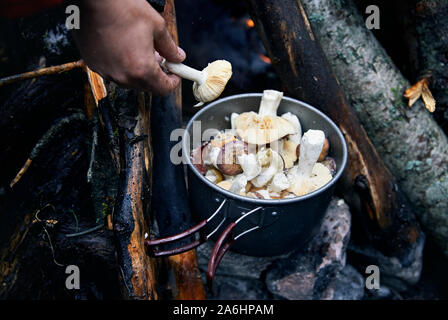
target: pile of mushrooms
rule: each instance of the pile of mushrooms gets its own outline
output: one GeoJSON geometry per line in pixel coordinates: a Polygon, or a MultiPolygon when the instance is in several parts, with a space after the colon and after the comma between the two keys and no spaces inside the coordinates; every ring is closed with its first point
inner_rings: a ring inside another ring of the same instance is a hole
{"type": "Polygon", "coordinates": [[[278,117],[277,110],[284,94],[274,90],[264,90],[258,113],[254,112],[247,112],[240,114],[234,113],[230,115],[231,129],[222,131],[208,142],[192,151],[192,161],[194,165],[208,180],[222,188],[234,193],[244,196],[262,199],[276,199],[291,198],[304,195],[320,188],[329,182],[332,178],[336,168],[334,159],[327,157],[330,145],[323,131],[310,129],[302,135],[301,125],[297,116],[289,112],[278,117]]]}

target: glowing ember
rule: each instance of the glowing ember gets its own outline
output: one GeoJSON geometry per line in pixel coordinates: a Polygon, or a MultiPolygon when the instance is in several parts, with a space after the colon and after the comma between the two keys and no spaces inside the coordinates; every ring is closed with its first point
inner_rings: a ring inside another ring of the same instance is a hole
{"type": "Polygon", "coordinates": [[[246,26],[249,28],[255,27],[253,26],[255,25],[253,20],[251,19],[247,19],[245,22],[246,26]]]}
{"type": "Polygon", "coordinates": [[[268,57],[262,54],[259,54],[260,59],[264,62],[268,64],[271,64],[271,59],[268,57]]]}

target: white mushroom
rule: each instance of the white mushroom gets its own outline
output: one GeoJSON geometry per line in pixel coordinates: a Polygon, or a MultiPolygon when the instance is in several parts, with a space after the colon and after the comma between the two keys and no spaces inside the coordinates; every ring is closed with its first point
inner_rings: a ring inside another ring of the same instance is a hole
{"type": "Polygon", "coordinates": [[[164,60],[161,65],[171,72],[183,78],[194,81],[193,88],[193,92],[196,100],[200,102],[194,106],[200,106],[207,102],[211,101],[220,96],[224,89],[232,74],[232,67],[229,61],[223,60],[218,60],[211,63],[204,69],[200,71],[187,66],[181,63],[171,63],[164,60]]]}
{"type": "Polygon", "coordinates": [[[268,189],[270,192],[274,192],[278,193],[289,188],[290,185],[288,180],[286,176],[283,172],[277,172],[272,179],[272,182],[268,185],[268,189]]]}
{"type": "Polygon", "coordinates": [[[223,175],[216,169],[211,169],[207,170],[207,171],[205,175],[205,179],[206,178],[213,183],[216,184],[222,181],[223,179],[223,175]]]}
{"type": "Polygon", "coordinates": [[[296,134],[290,135],[286,138],[289,140],[293,142],[296,146],[300,144],[302,133],[301,125],[299,120],[297,116],[289,112],[286,113],[281,116],[281,117],[289,121],[293,125],[297,132],[296,134]]]}
{"type": "Polygon", "coordinates": [[[273,178],[276,173],[283,171],[284,167],[284,163],[282,157],[276,152],[269,148],[262,148],[257,154],[257,159],[262,167],[261,173],[255,178],[251,180],[251,181],[254,186],[259,188],[264,186],[273,178]]]}
{"type": "Polygon", "coordinates": [[[262,189],[260,190],[254,191],[255,195],[259,198],[266,199],[271,199],[270,195],[268,190],[264,189],[262,189]]]}
{"type": "Polygon", "coordinates": [[[283,158],[285,162],[285,168],[291,168],[294,164],[297,159],[297,147],[300,143],[302,132],[300,123],[298,117],[289,112],[287,112],[280,117],[287,120],[293,125],[297,132],[296,134],[292,134],[287,136],[283,139],[284,141],[279,151],[283,158]]]}
{"type": "Polygon", "coordinates": [[[294,165],[294,163],[297,159],[297,152],[296,154],[297,145],[292,141],[285,138],[279,151],[280,154],[283,158],[285,162],[285,168],[289,169],[290,168],[294,165]]]}
{"type": "Polygon", "coordinates": [[[227,179],[222,181],[218,183],[217,182],[217,186],[218,186],[226,190],[230,190],[230,189],[232,185],[232,181],[227,179]]]}
{"type": "Polygon", "coordinates": [[[254,178],[259,175],[262,169],[261,165],[258,160],[256,154],[251,154],[253,153],[247,154],[244,153],[237,157],[238,161],[239,165],[240,164],[244,174],[247,178],[248,180],[252,180],[254,178]]]}
{"type": "Polygon", "coordinates": [[[281,92],[274,90],[264,90],[258,113],[261,116],[277,116],[277,110],[281,101],[283,97],[283,92],[281,92]]]}
{"type": "Polygon", "coordinates": [[[233,181],[229,191],[233,192],[237,194],[245,194],[246,188],[248,181],[247,177],[243,174],[238,174],[233,181]]]}
{"type": "Polygon", "coordinates": [[[312,184],[310,180],[313,168],[317,161],[322,150],[325,138],[324,132],[320,130],[308,130],[303,136],[301,140],[299,161],[298,165],[291,168],[288,173],[288,179],[290,183],[288,190],[299,196],[306,194],[312,188],[312,184]]]}
{"type": "Polygon", "coordinates": [[[264,90],[258,114],[254,112],[246,112],[239,115],[235,120],[235,125],[236,131],[243,141],[252,144],[262,145],[267,144],[273,141],[278,140],[287,135],[292,134],[296,134],[297,132],[293,125],[287,120],[276,115],[279,104],[283,96],[283,93],[273,90],[264,90]]]}
{"type": "Polygon", "coordinates": [[[236,118],[240,115],[236,113],[232,113],[230,119],[231,125],[231,129],[234,130],[235,130],[235,122],[236,118]]]}
{"type": "Polygon", "coordinates": [[[324,164],[320,163],[316,163],[312,169],[312,173],[310,179],[312,187],[312,191],[316,190],[327,184],[328,182],[332,180],[332,176],[330,170],[324,164]]]}
{"type": "Polygon", "coordinates": [[[206,155],[203,159],[204,164],[207,165],[212,165],[217,168],[218,168],[217,164],[217,160],[219,155],[221,151],[221,148],[219,147],[214,147],[210,144],[206,147],[210,148],[207,151],[206,155]]]}

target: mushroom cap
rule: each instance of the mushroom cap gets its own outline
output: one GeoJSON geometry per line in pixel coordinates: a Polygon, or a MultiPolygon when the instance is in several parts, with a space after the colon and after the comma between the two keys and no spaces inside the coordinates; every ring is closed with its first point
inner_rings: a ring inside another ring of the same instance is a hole
{"type": "Polygon", "coordinates": [[[280,151],[280,153],[283,158],[285,162],[285,168],[289,169],[290,168],[294,165],[294,163],[297,159],[296,148],[297,148],[296,144],[292,141],[288,140],[285,140],[280,151]]]}
{"type": "Polygon", "coordinates": [[[206,74],[206,81],[201,85],[194,81],[193,88],[193,92],[196,100],[202,103],[211,101],[219,97],[225,88],[226,85],[232,75],[232,66],[229,61],[223,60],[216,60],[208,65],[202,72],[206,74]]]}
{"type": "Polygon", "coordinates": [[[297,132],[293,125],[287,120],[277,116],[261,116],[254,112],[246,112],[239,115],[235,120],[235,125],[236,131],[243,141],[252,144],[263,145],[282,138],[287,135],[297,133],[297,132]]]}

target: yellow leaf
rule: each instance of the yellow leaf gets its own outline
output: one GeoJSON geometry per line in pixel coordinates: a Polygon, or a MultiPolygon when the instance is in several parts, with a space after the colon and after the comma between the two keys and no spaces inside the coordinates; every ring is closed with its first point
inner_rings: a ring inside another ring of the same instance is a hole
{"type": "Polygon", "coordinates": [[[427,76],[413,85],[405,91],[404,97],[408,99],[408,104],[410,108],[421,96],[423,100],[428,111],[433,112],[435,111],[435,105],[436,103],[429,89],[428,85],[429,81],[427,76]]]}
{"type": "Polygon", "coordinates": [[[426,81],[423,85],[422,94],[422,98],[428,111],[432,113],[433,112],[435,111],[435,107],[436,103],[434,98],[428,87],[427,83],[426,81]]]}
{"type": "Polygon", "coordinates": [[[408,99],[409,99],[408,105],[410,107],[419,99],[422,94],[422,92],[423,84],[426,78],[424,78],[413,85],[405,91],[404,97],[408,99]]]}

